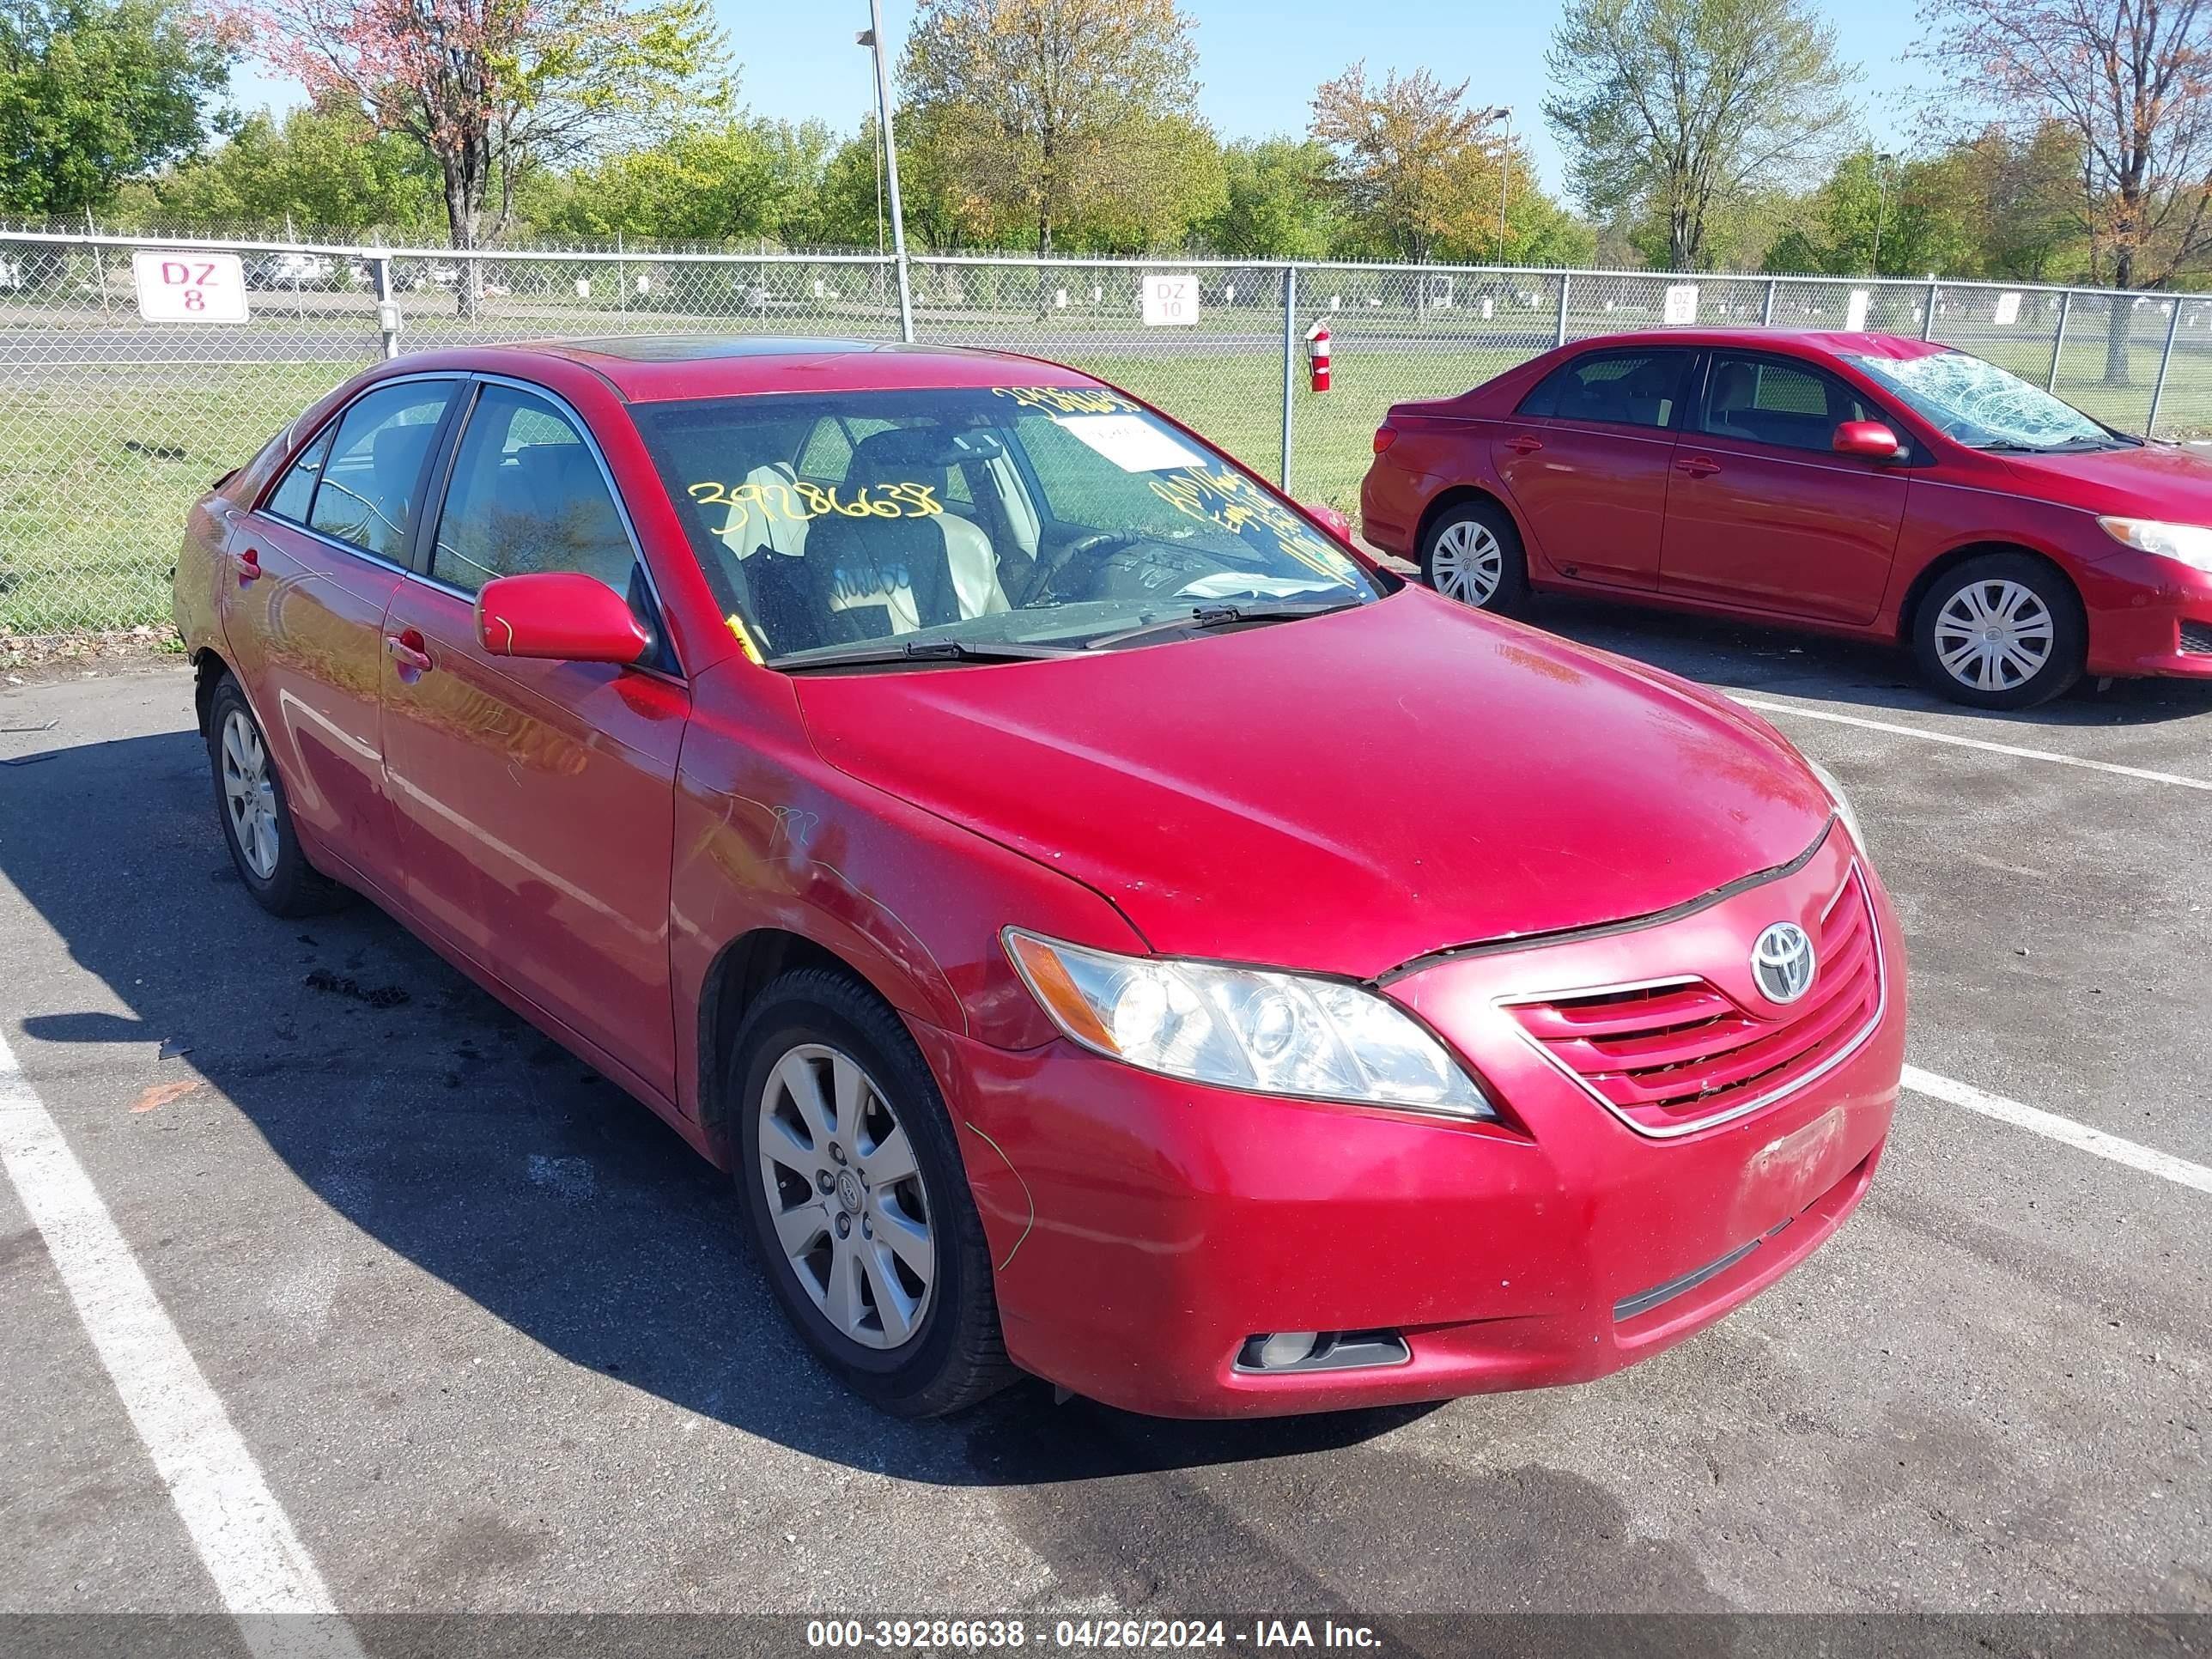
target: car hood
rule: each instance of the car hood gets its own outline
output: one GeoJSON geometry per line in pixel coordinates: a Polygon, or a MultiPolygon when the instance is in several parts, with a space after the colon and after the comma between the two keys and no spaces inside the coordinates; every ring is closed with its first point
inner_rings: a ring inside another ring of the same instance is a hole
{"type": "Polygon", "coordinates": [[[1116,904],[1155,951],[1370,976],[1440,948],[1614,921],[1663,909],[1792,859],[1812,845],[1832,810],[1824,793],[1771,728],[1668,676],[1411,589],[1356,611],[1068,659],[793,678],[817,748],[843,770],[1085,883],[1116,904]]]}
{"type": "Polygon", "coordinates": [[[2212,525],[2212,464],[2183,446],[2148,442],[2140,447],[2110,451],[2037,456],[2007,454],[2002,458],[2009,470],[2045,499],[2081,507],[2096,513],[2122,514],[2200,525],[2212,525]]]}

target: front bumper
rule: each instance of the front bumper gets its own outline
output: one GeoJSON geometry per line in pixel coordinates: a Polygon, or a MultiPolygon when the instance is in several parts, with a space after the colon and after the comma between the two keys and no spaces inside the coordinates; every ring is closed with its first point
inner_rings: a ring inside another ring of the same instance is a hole
{"type": "Polygon", "coordinates": [[[2129,552],[2101,562],[2085,573],[2081,585],[2089,622],[2086,666],[2091,675],[2117,677],[2169,677],[2212,680],[2212,576],[2168,560],[2129,552]]]}
{"type": "Polygon", "coordinates": [[[1890,994],[1862,1041],[1814,1081],[1728,1122],[1658,1139],[1608,1110],[1522,1036],[1499,1000],[1530,988],[1627,983],[1743,947],[1798,894],[1829,890],[1854,854],[1839,829],[1805,869],[1688,916],[1634,932],[1440,963],[1388,988],[1461,1048],[1513,1121],[1479,1125],[1360,1108],[1268,1099],[1178,1083],[1118,1065],[1063,1042],[1010,1054],[942,1030],[918,1031],[945,1087],[992,1247],[1008,1352],[1024,1367],[1090,1397],[1136,1411],[1183,1416],[1270,1414],[1395,1403],[1584,1381],[1622,1368],[1703,1328],[1792,1268],[1837,1229],[1865,1193],[1887,1139],[1903,1059],[1902,945],[1885,896],[1868,875],[1890,994]],[[1238,1369],[1236,1356],[1251,1334],[1284,1331],[1397,1331],[1410,1357],[1376,1369],[1268,1373],[1238,1369]]]}

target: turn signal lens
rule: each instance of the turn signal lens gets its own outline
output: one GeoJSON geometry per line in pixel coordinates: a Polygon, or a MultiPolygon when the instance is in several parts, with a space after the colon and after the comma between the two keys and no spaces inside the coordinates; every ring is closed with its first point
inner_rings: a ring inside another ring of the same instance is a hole
{"type": "Polygon", "coordinates": [[[1386,425],[1376,429],[1373,440],[1373,452],[1379,455],[1389,449],[1396,440],[1398,434],[1395,428],[1386,425]]]}
{"type": "Polygon", "coordinates": [[[1067,945],[1008,927],[1003,936],[1009,956],[1039,1003],[1065,1034],[1088,1048],[1139,1068],[1202,1084],[1267,1094],[1374,1104],[1474,1119],[1497,1116],[1480,1089],[1436,1038],[1393,1003],[1361,988],[1329,979],[1169,958],[1128,957],[1067,945]]]}

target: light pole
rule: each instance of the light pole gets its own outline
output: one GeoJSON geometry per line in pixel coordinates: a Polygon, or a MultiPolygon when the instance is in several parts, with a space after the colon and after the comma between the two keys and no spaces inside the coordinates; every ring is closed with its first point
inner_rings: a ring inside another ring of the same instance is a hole
{"type": "Polygon", "coordinates": [[[900,307],[902,340],[911,343],[915,338],[908,264],[903,230],[898,170],[889,87],[889,71],[882,36],[880,0],[870,0],[871,27],[856,36],[857,43],[872,49],[884,169],[889,185],[890,213],[900,307]]]}
{"type": "Polygon", "coordinates": [[[1477,119],[1485,124],[1503,122],[1504,130],[1500,155],[1501,172],[1497,245],[1497,263],[1502,266],[1504,263],[1507,206],[1510,178],[1512,110],[1511,106],[1497,106],[1480,112],[1477,119]]]}
{"type": "Polygon", "coordinates": [[[1872,275],[1878,279],[1880,275],[1879,264],[1880,246],[1886,210],[1886,183],[1887,169],[1897,159],[1893,153],[1882,152],[1875,155],[1875,161],[1878,192],[1877,218],[1874,234],[1872,275]]]}

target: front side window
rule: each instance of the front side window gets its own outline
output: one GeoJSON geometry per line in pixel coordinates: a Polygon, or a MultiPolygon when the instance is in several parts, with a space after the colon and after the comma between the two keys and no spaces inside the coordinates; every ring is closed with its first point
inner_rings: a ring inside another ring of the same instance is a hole
{"type": "Polygon", "coordinates": [[[1960,351],[1946,349],[1908,359],[1859,356],[1850,360],[1945,434],[1972,447],[2001,451],[2087,451],[2136,447],[2137,441],[2117,433],[2039,387],[1986,361],[1960,351]]]}
{"type": "Polygon", "coordinates": [[[272,514],[298,522],[306,523],[333,434],[325,429],[294,463],[269,497],[265,507],[272,514]]]}
{"type": "Polygon", "coordinates": [[[463,430],[434,542],[430,574],[436,579],[471,594],[493,578],[537,572],[580,572],[594,577],[625,597],[632,597],[634,548],[597,459],[570,421],[548,401],[510,386],[485,384],[463,430]]]}
{"type": "Polygon", "coordinates": [[[633,411],[715,594],[771,662],[794,666],[869,643],[957,660],[969,648],[1017,653],[1117,647],[1186,629],[1248,623],[1371,601],[1386,585],[1254,477],[1128,399],[1099,388],[1006,387],[751,397],[634,405],[633,411]]]}
{"type": "Polygon", "coordinates": [[[1717,353],[1708,380],[1703,427],[1711,434],[1784,447],[1819,451],[1832,450],[1836,427],[1846,422],[1881,420],[1883,416],[1838,380],[1807,366],[1752,356],[1717,353]]]}
{"type": "Polygon", "coordinates": [[[1681,386],[1691,356],[1686,349],[1662,349],[1654,350],[1596,353],[1577,357],[1553,372],[1522,402],[1518,414],[1572,422],[1668,429],[1679,425],[1681,386]]]}
{"type": "Polygon", "coordinates": [[[433,445],[454,386],[448,381],[398,383],[379,387],[359,398],[340,418],[306,520],[313,529],[398,563],[406,560],[433,445]]]}

